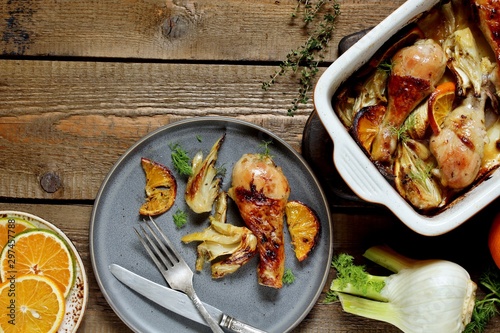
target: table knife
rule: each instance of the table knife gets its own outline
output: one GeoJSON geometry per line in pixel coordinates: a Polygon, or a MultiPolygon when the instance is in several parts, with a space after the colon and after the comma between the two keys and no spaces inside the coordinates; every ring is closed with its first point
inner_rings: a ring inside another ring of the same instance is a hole
{"type": "MultiPolygon", "coordinates": [[[[196,308],[189,297],[185,294],[172,289],[149,280],[123,267],[112,263],[109,267],[110,272],[121,282],[133,290],[165,308],[193,321],[209,326],[196,308]]],[[[267,333],[264,331],[256,328],[225,314],[220,310],[208,304],[204,303],[207,310],[218,322],[220,326],[233,332],[242,333],[267,333]]]]}

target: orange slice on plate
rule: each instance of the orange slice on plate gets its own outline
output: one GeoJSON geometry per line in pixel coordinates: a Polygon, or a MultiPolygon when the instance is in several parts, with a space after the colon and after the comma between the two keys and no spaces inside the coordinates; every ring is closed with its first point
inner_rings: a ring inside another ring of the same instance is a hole
{"type": "Polygon", "coordinates": [[[444,120],[449,113],[453,110],[453,103],[455,99],[455,86],[454,82],[449,81],[441,84],[437,86],[430,96],[428,102],[428,107],[429,123],[432,129],[433,133],[437,135],[441,130],[444,120]]]}
{"type": "Polygon", "coordinates": [[[57,331],[63,320],[65,312],[65,302],[64,293],[53,280],[45,276],[31,274],[16,277],[13,281],[8,280],[0,285],[0,307],[2,310],[2,316],[0,316],[0,331],[7,333],[30,332],[38,332],[51,333],[57,331]],[[12,283],[15,287],[15,298],[12,294],[12,283]]]}
{"type": "Polygon", "coordinates": [[[23,219],[16,217],[15,218],[11,217],[4,217],[0,219],[0,254],[7,242],[18,234],[28,229],[35,228],[33,224],[23,219]]]}
{"type": "Polygon", "coordinates": [[[65,298],[69,294],[74,283],[76,270],[74,259],[69,247],[63,239],[53,231],[46,229],[30,229],[15,236],[9,244],[3,248],[0,258],[0,275],[2,283],[8,281],[13,271],[19,276],[27,274],[42,275],[52,279],[57,286],[62,290],[65,298]]]}
{"type": "Polygon", "coordinates": [[[316,213],[309,207],[305,204],[299,201],[289,201],[286,206],[285,212],[289,232],[291,237],[294,250],[296,256],[299,261],[302,261],[306,259],[311,251],[317,243],[320,229],[319,219],[316,213]]]}
{"type": "Polygon", "coordinates": [[[141,164],[146,175],[146,183],[145,187],[146,197],[146,201],[140,208],[139,212],[141,215],[152,216],[162,214],[171,208],[175,201],[177,190],[177,184],[175,179],[170,170],[166,166],[146,158],[141,158],[141,164]]]}

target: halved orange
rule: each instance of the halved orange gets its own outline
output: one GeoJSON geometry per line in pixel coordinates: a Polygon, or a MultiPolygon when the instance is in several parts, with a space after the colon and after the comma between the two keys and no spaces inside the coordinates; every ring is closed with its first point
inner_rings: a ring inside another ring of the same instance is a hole
{"type": "Polygon", "coordinates": [[[65,300],[63,292],[53,280],[45,276],[31,274],[16,277],[15,279],[9,280],[0,285],[0,307],[2,310],[2,316],[0,316],[0,331],[7,333],[32,332],[49,333],[56,332],[64,319],[65,311],[65,300]]]}
{"type": "Polygon", "coordinates": [[[444,120],[449,113],[453,110],[453,105],[455,98],[455,82],[448,81],[437,86],[435,90],[431,94],[428,101],[428,108],[429,122],[432,129],[433,133],[437,135],[441,130],[444,120]]]}
{"type": "Polygon", "coordinates": [[[145,187],[146,197],[146,201],[140,208],[139,212],[141,215],[152,216],[162,214],[171,208],[174,204],[177,192],[177,184],[175,178],[170,170],[165,166],[152,160],[145,158],[141,158],[141,164],[146,175],[146,183],[145,187]]]}
{"type": "Polygon", "coordinates": [[[69,294],[73,285],[75,278],[75,262],[72,254],[68,246],[64,240],[52,230],[44,229],[29,229],[14,237],[12,242],[4,248],[0,256],[0,276],[2,282],[8,281],[14,272],[18,276],[27,274],[42,275],[51,278],[62,291],[65,297],[69,294]]]}
{"type": "Polygon", "coordinates": [[[289,232],[291,237],[294,250],[296,256],[299,261],[302,261],[306,259],[311,251],[315,246],[318,240],[320,228],[320,223],[317,214],[307,205],[299,201],[289,201],[286,206],[285,212],[289,232]]]}
{"type": "Polygon", "coordinates": [[[16,216],[17,217],[4,217],[0,218],[0,254],[7,242],[18,234],[26,230],[32,228],[36,228],[33,224],[21,218],[16,216]]]}

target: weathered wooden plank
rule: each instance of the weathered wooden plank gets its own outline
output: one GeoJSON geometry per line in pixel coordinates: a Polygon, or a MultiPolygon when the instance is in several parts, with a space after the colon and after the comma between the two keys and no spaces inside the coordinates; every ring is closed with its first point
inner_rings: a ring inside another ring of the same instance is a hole
{"type": "MultiPolygon", "coordinates": [[[[124,58],[194,60],[253,60],[257,61],[282,60],[287,53],[303,44],[309,33],[305,31],[299,17],[292,20],[291,14],[298,1],[292,0],[267,0],[251,1],[223,0],[219,1],[205,0],[153,0],[147,1],[129,0],[81,1],[50,0],[28,1],[4,1],[0,1],[0,54],[5,55],[103,57],[124,58]]],[[[366,0],[362,1],[341,1],[341,13],[332,45],[336,44],[342,36],[377,24],[405,1],[366,0]]],[[[337,51],[333,47],[325,57],[333,61],[337,51]]]]}
{"type": "Polygon", "coordinates": [[[181,119],[209,115],[237,117],[262,126],[272,131],[299,150],[304,125],[312,109],[311,102],[293,116],[287,116],[287,111],[299,87],[286,80],[265,92],[260,85],[276,68],[261,66],[214,65],[187,65],[177,64],[47,61],[27,61],[1,60],[0,65],[0,92],[2,99],[0,106],[0,196],[20,198],[94,199],[104,177],[122,153],[145,134],[161,126],[181,119]],[[49,182],[49,191],[43,189],[40,182],[49,182]],[[60,186],[54,185],[54,177],[59,178],[60,186]],[[57,188],[51,190],[50,183],[57,188]]]}

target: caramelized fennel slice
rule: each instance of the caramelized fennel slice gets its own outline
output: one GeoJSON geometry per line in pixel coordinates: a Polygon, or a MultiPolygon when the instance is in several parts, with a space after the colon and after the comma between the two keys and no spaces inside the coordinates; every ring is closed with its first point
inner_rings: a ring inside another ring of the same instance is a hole
{"type": "Polygon", "coordinates": [[[228,274],[234,273],[238,269],[249,261],[256,253],[257,239],[249,229],[245,227],[240,227],[226,223],[227,209],[227,193],[221,191],[217,197],[214,205],[215,210],[214,214],[209,217],[210,221],[210,226],[200,232],[195,232],[184,236],[180,239],[185,243],[196,241],[202,242],[197,247],[197,251],[196,270],[201,271],[206,261],[211,262],[212,278],[216,279],[221,278],[228,274]]]}
{"type": "Polygon", "coordinates": [[[185,200],[189,207],[196,213],[211,212],[213,204],[219,192],[221,183],[221,179],[218,175],[218,171],[215,166],[217,159],[219,150],[225,138],[225,134],[217,140],[204,160],[201,152],[195,155],[192,162],[193,175],[188,178],[185,194],[185,200]]]}

